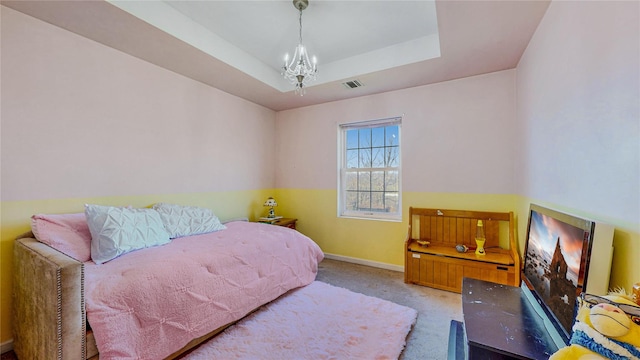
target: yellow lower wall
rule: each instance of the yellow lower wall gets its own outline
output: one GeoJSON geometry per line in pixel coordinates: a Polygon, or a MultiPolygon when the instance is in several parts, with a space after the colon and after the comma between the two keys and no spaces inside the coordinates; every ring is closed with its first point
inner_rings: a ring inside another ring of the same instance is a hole
{"type": "Polygon", "coordinates": [[[166,195],[127,196],[92,198],[59,199],[6,202],[1,202],[0,213],[1,224],[0,233],[0,345],[12,339],[11,297],[13,253],[13,242],[17,236],[30,230],[30,217],[37,213],[56,214],[82,212],[84,204],[88,203],[115,206],[123,206],[146,207],[158,202],[165,202],[209,208],[222,220],[240,217],[247,217],[251,220],[264,215],[265,211],[263,204],[267,197],[274,193],[270,190],[254,190],[250,191],[239,191],[166,195]]]}
{"type": "Polygon", "coordinates": [[[552,204],[514,195],[403,192],[403,222],[390,222],[341,218],[337,218],[337,194],[335,190],[277,189],[275,195],[279,205],[277,209],[284,216],[298,218],[298,230],[315,240],[326,253],[400,266],[404,266],[403,245],[407,232],[409,206],[416,207],[514,212],[516,223],[516,234],[519,245],[519,252],[523,254],[529,207],[531,202],[544,206],[609,223],[615,227],[614,240],[614,254],[609,288],[622,287],[629,293],[633,284],[640,281],[640,234],[636,230],[639,224],[626,224],[614,219],[609,219],[552,204]]]}
{"type": "Polygon", "coordinates": [[[297,228],[303,233],[316,241],[326,253],[350,257],[400,266],[404,266],[403,246],[407,233],[409,207],[417,207],[495,211],[513,211],[516,203],[516,197],[511,195],[455,194],[447,194],[416,192],[404,192],[402,197],[403,211],[403,222],[380,221],[361,219],[337,218],[337,190],[279,189],[276,192],[278,204],[278,212],[285,216],[298,218],[297,228]]]}
{"type": "MultiPolygon", "coordinates": [[[[379,221],[341,218],[337,217],[337,190],[277,189],[265,190],[189,194],[136,196],[4,202],[1,206],[2,224],[0,246],[1,273],[0,300],[1,343],[11,340],[11,276],[13,240],[18,235],[29,230],[29,217],[36,213],[66,213],[83,211],[83,204],[90,203],[119,206],[145,207],[157,202],[167,202],[211,208],[222,220],[237,217],[248,217],[252,220],[265,214],[263,203],[268,196],[273,196],[277,201],[276,214],[298,219],[297,229],[316,241],[326,253],[397,266],[404,266],[403,246],[407,232],[409,206],[418,207],[496,211],[511,211],[515,213],[520,254],[523,252],[528,210],[531,202],[563,211],[593,218],[593,214],[582,214],[574,210],[514,195],[407,192],[403,194],[403,222],[379,221]]],[[[614,219],[598,219],[616,226],[614,238],[614,256],[610,286],[621,286],[629,291],[633,283],[640,281],[640,263],[636,259],[640,251],[640,233],[629,230],[635,225],[616,223],[614,219]]]]}

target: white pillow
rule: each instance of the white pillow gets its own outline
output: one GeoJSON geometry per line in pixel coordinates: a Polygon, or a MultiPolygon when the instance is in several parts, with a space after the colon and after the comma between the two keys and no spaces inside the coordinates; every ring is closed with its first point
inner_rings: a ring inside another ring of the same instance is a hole
{"type": "Polygon", "coordinates": [[[169,235],[165,229],[158,213],[152,209],[140,209],[124,208],[94,205],[85,205],[85,214],[92,238],[91,243],[91,258],[97,264],[101,264],[128,252],[144,248],[170,243],[169,235]]]}
{"type": "Polygon", "coordinates": [[[153,205],[153,209],[159,213],[166,230],[169,232],[171,238],[207,233],[225,229],[227,228],[219,220],[210,209],[190,206],[186,206],[164,203],[158,203],[153,205]]]}

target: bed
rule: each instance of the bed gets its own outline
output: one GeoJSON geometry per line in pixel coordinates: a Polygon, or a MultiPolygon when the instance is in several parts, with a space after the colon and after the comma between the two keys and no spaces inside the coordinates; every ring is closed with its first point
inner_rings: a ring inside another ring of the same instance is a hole
{"type": "Polygon", "coordinates": [[[313,241],[297,231],[279,226],[243,221],[226,222],[224,230],[175,238],[165,244],[132,251],[100,264],[90,261],[79,261],[38,240],[30,233],[16,241],[14,249],[14,349],[19,358],[58,359],[151,359],[174,358],[242,318],[254,310],[291,290],[312,283],[324,254],[313,241]]]}

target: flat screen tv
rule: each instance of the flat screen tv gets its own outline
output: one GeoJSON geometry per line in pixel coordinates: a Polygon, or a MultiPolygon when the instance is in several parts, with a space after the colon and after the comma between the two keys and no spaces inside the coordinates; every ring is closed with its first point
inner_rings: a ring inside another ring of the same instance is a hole
{"type": "Polygon", "coordinates": [[[609,286],[609,279],[612,255],[613,226],[531,204],[527,229],[523,277],[524,282],[531,291],[536,302],[539,303],[565,344],[570,337],[576,310],[576,298],[583,292],[599,295],[607,294],[609,286]]]}

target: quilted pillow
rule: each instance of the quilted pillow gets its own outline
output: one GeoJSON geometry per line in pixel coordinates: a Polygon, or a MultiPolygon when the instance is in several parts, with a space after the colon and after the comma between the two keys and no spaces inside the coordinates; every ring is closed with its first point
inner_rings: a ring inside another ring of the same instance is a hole
{"type": "Polygon", "coordinates": [[[226,229],[226,226],[222,224],[210,209],[190,206],[185,206],[163,203],[158,203],[153,205],[153,209],[159,213],[166,230],[169,232],[171,238],[214,232],[220,230],[226,229]]]}
{"type": "Polygon", "coordinates": [[[31,229],[36,239],[69,256],[81,262],[89,261],[91,258],[91,235],[84,212],[83,213],[62,214],[50,215],[40,214],[31,216],[31,229]]]}
{"type": "Polygon", "coordinates": [[[158,213],[152,209],[138,209],[113,207],[96,205],[85,205],[85,212],[88,225],[92,237],[91,244],[91,258],[97,264],[101,264],[131,251],[165,244],[170,242],[169,235],[165,229],[158,213]]]}

